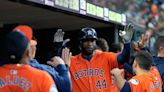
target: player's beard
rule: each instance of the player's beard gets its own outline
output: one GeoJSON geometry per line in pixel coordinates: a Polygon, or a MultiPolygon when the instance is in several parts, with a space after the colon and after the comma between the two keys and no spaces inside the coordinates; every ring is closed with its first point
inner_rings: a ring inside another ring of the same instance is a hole
{"type": "Polygon", "coordinates": [[[87,56],[88,56],[92,55],[94,51],[96,48],[96,46],[91,46],[85,47],[81,46],[82,55],[83,54],[87,56]]]}

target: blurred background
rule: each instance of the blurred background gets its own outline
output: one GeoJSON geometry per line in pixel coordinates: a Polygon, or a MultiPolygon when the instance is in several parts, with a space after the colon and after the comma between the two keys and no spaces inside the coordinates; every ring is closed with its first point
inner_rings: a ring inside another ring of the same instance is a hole
{"type": "Polygon", "coordinates": [[[93,2],[94,4],[107,7],[112,10],[117,12],[126,14],[128,24],[129,23],[133,23],[135,26],[137,30],[134,36],[134,40],[138,40],[141,34],[147,32],[147,33],[152,35],[151,40],[150,38],[148,47],[152,48],[151,50],[153,53],[153,45],[156,38],[160,35],[164,35],[164,0],[88,0],[89,2],[93,2]]]}
{"type": "Polygon", "coordinates": [[[4,38],[4,34],[9,31],[10,31],[16,26],[20,24],[25,24],[31,26],[33,29],[34,35],[38,41],[36,58],[45,62],[44,58],[49,49],[52,44],[53,36],[57,29],[62,28],[65,32],[65,39],[70,37],[71,41],[67,44],[72,48],[73,55],[79,54],[79,42],[76,36],[81,28],[87,26],[95,28],[98,34],[98,37],[104,38],[107,40],[109,47],[113,43],[117,43],[121,40],[118,34],[119,30],[123,30],[124,26],[129,23],[132,23],[135,27],[135,32],[133,36],[133,41],[138,41],[141,37],[142,34],[146,34],[150,36],[147,46],[150,50],[153,55],[154,53],[154,43],[157,37],[164,34],[164,0],[5,0],[0,0],[0,13],[1,11],[0,18],[0,40],[4,38]],[[78,8],[82,5],[86,6],[86,1],[89,4],[95,4],[85,9],[78,8]],[[108,8],[110,12],[111,11],[115,11],[106,16],[104,8],[108,8]],[[125,21],[126,23],[122,23],[122,15],[126,15],[125,21]],[[97,11],[101,17],[97,16],[97,11]],[[85,3],[81,3],[81,1],[84,1],[85,3]],[[118,14],[120,16],[114,16],[118,14]],[[91,12],[87,12],[87,10],[90,11],[91,12]],[[98,11],[97,6],[99,9],[98,11]],[[119,19],[119,21],[116,20],[119,19]],[[121,21],[120,19],[121,16],[121,21]]]}

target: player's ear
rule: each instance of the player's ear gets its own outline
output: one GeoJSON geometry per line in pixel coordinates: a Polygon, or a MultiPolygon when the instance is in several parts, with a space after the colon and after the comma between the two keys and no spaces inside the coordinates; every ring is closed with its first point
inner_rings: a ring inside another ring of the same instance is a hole
{"type": "Polygon", "coordinates": [[[36,52],[36,46],[31,46],[31,51],[34,59],[36,52]]]}
{"type": "Polygon", "coordinates": [[[26,51],[26,55],[29,57],[32,57],[32,47],[29,45],[26,51]]]}
{"type": "Polygon", "coordinates": [[[134,66],[136,69],[138,66],[138,64],[136,62],[134,66]]]}
{"type": "Polygon", "coordinates": [[[134,60],[133,65],[133,66],[135,69],[138,65],[136,61],[137,60],[134,60]]]}

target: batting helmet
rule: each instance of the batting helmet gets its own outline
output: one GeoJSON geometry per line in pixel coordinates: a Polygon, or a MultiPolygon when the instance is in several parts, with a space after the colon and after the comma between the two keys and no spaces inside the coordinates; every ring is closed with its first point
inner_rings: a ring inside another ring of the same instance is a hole
{"type": "Polygon", "coordinates": [[[80,40],[93,39],[97,40],[97,34],[95,30],[95,29],[88,27],[84,27],[86,28],[82,28],[80,34],[80,40]]]}

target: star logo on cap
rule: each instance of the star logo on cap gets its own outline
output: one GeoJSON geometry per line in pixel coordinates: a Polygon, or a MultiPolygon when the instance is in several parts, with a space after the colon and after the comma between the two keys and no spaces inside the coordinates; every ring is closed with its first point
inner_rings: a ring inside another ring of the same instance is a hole
{"type": "Polygon", "coordinates": [[[87,33],[88,35],[92,35],[92,31],[89,30],[87,33]]]}

